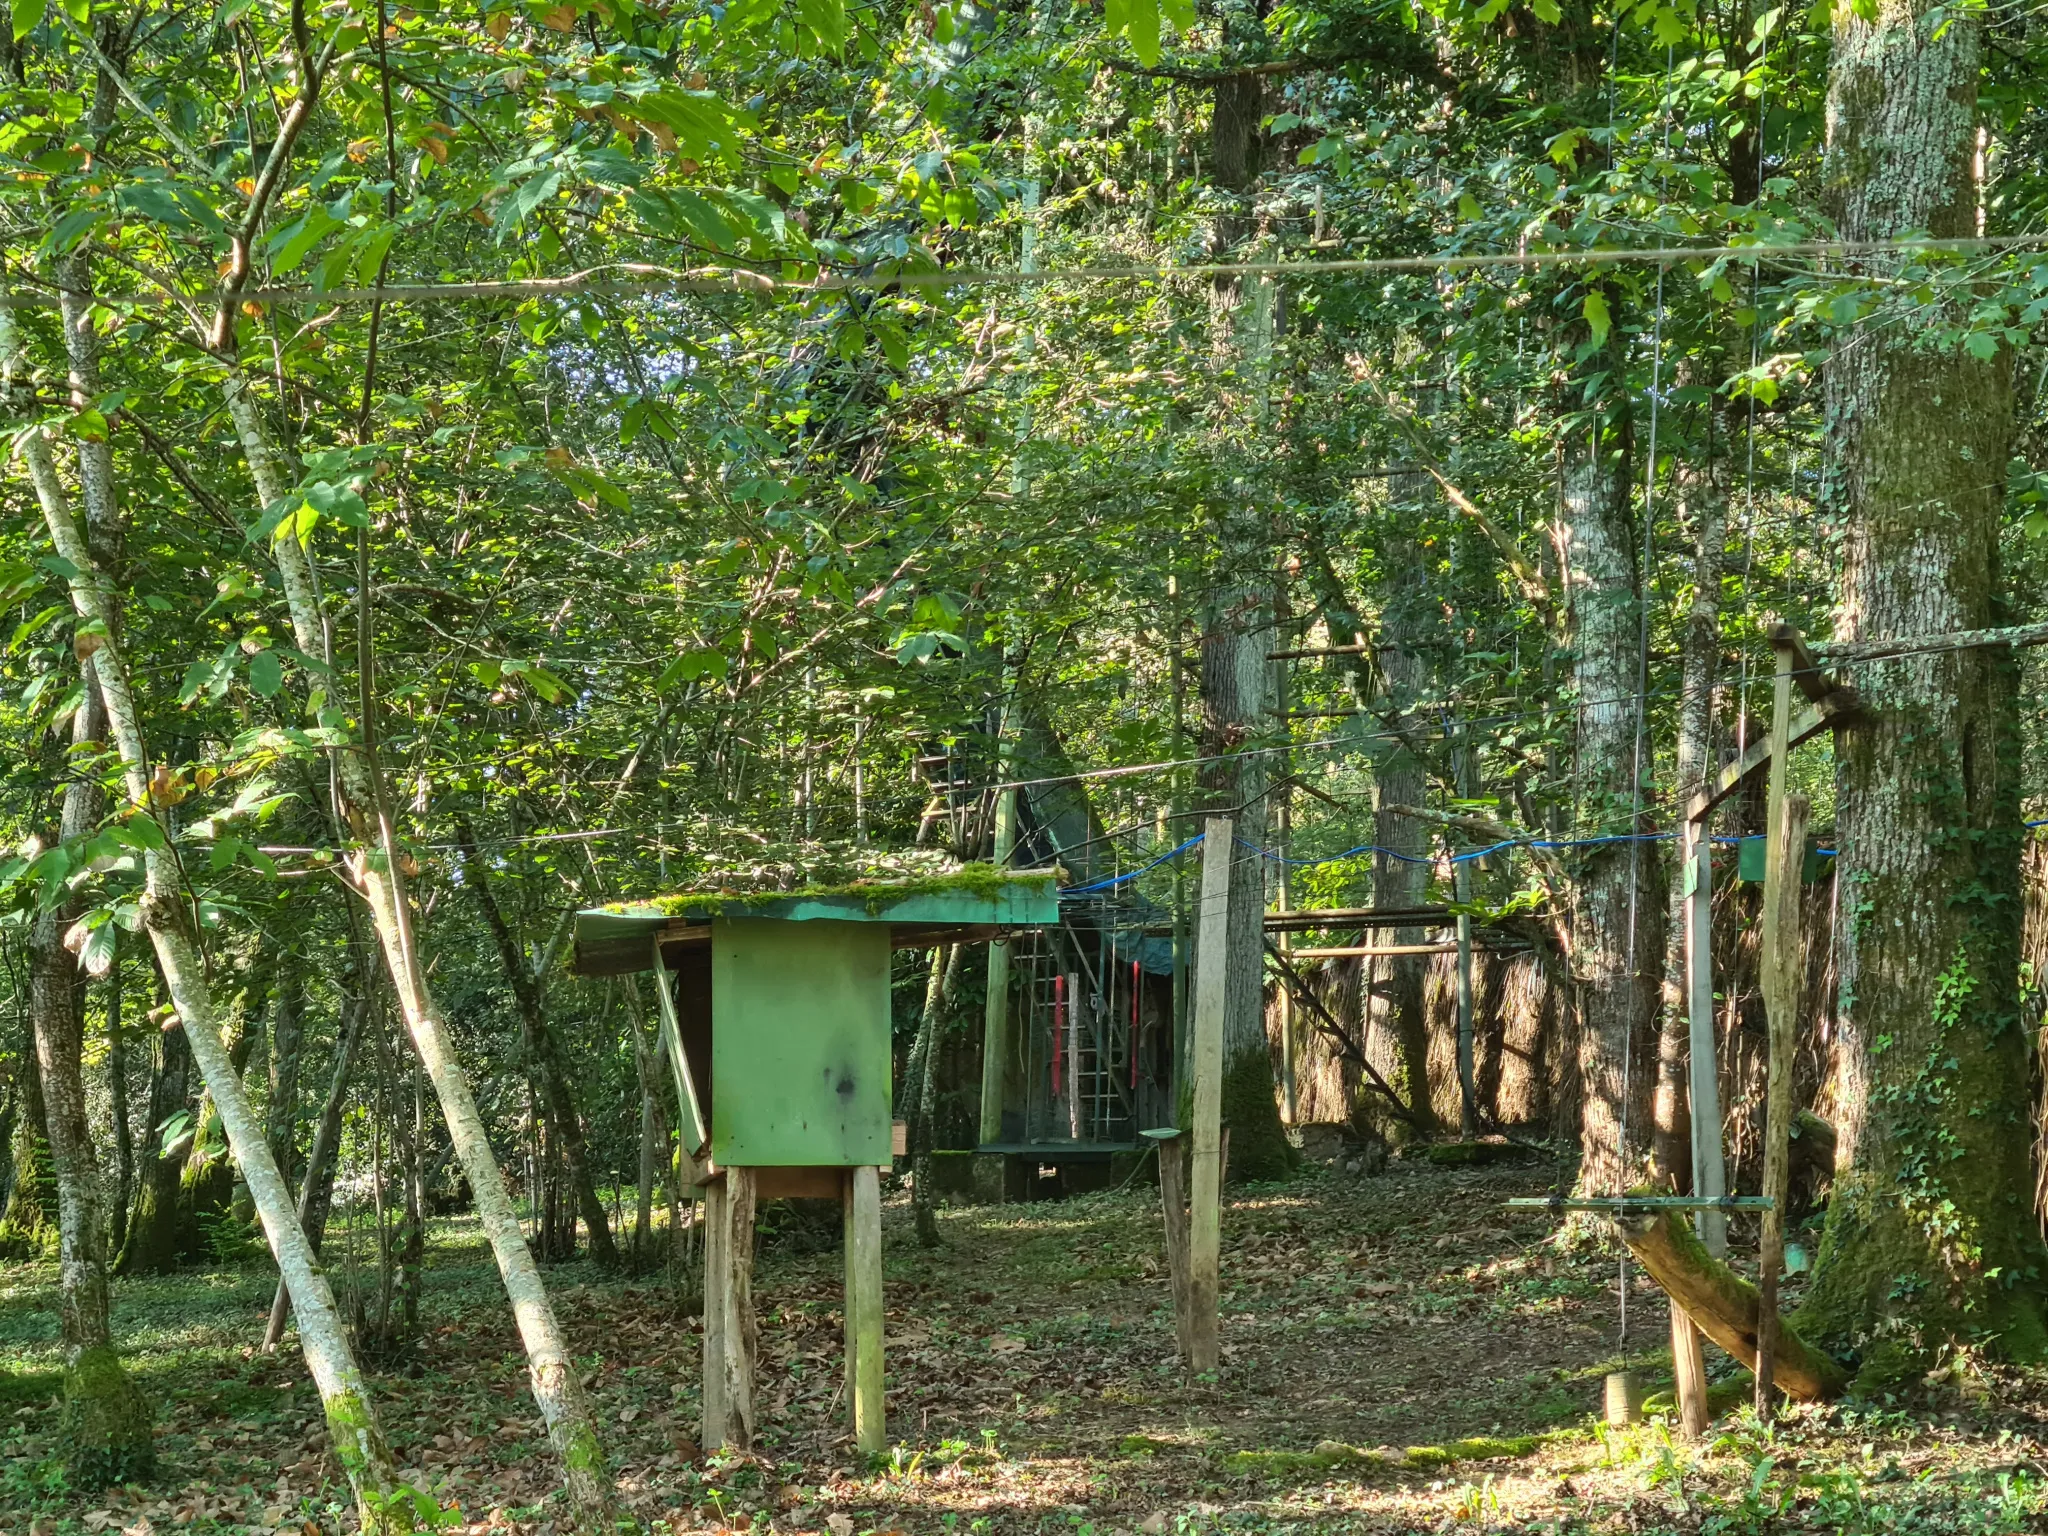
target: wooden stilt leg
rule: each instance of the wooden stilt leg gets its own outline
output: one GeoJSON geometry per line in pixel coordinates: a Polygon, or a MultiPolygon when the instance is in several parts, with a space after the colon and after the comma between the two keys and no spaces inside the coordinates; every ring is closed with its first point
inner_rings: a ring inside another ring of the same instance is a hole
{"type": "Polygon", "coordinates": [[[754,1422],[752,1395],[756,1338],[750,1291],[755,1203],[753,1169],[729,1167],[706,1190],[706,1270],[703,1445],[708,1449],[725,1446],[743,1450],[750,1447],[754,1422]]]}
{"type": "Polygon", "coordinates": [[[884,1310],[879,1171],[871,1165],[852,1168],[847,1209],[847,1329],[849,1397],[855,1442],[861,1451],[878,1452],[886,1447],[883,1341],[884,1310]]]}
{"type": "Polygon", "coordinates": [[[1185,1134],[1158,1141],[1158,1150],[1166,1261],[1170,1279],[1177,1347],[1184,1363],[1191,1355],[1188,1262],[1189,1223],[1187,1201],[1187,1158],[1188,1138],[1185,1134]]]}
{"type": "Polygon", "coordinates": [[[704,1187],[703,1223],[705,1267],[701,1383],[702,1418],[699,1443],[708,1450],[727,1443],[729,1416],[725,1388],[725,1329],[729,1311],[726,1292],[730,1276],[725,1178],[721,1174],[704,1187]]]}
{"type": "Polygon", "coordinates": [[[1688,1315],[1674,1301],[1670,1309],[1675,1395],[1682,1436],[1689,1440],[1698,1440],[1704,1436],[1710,1420],[1702,1336],[1688,1315]]]}

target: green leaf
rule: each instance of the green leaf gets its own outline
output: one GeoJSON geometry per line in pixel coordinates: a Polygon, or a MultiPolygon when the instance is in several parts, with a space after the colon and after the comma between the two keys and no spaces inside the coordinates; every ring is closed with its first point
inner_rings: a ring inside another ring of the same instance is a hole
{"type": "Polygon", "coordinates": [[[12,0],[12,34],[14,41],[19,42],[42,22],[45,12],[46,0],[12,0]]]}
{"type": "Polygon", "coordinates": [[[1611,330],[1611,317],[1608,304],[1603,294],[1596,290],[1588,293],[1583,300],[1582,312],[1591,330],[1591,339],[1594,347],[1603,346],[1611,330]]]}
{"type": "Polygon", "coordinates": [[[822,47],[836,53],[842,49],[849,33],[843,0],[799,0],[798,11],[801,24],[813,33],[822,47]]]}
{"type": "Polygon", "coordinates": [[[494,659],[486,659],[469,663],[469,671],[485,689],[496,689],[504,669],[502,664],[494,659]]]}
{"type": "Polygon", "coordinates": [[[1126,35],[1139,62],[1148,67],[1156,64],[1159,56],[1160,30],[1160,13],[1159,0],[1105,0],[1104,8],[1105,30],[1111,36],[1126,35]]]}
{"type": "Polygon", "coordinates": [[[1530,0],[1530,8],[1539,20],[1549,25],[1556,25],[1561,21],[1562,15],[1561,8],[1556,0],[1530,0]]]}
{"type": "Polygon", "coordinates": [[[251,658],[247,668],[249,687],[258,695],[264,697],[274,696],[283,684],[283,663],[274,650],[265,649],[251,658]]]}
{"type": "Polygon", "coordinates": [[[1974,331],[1965,338],[1965,345],[1971,355],[1983,361],[1989,361],[1995,357],[1998,349],[1998,339],[1995,334],[1981,331],[1974,331]]]}

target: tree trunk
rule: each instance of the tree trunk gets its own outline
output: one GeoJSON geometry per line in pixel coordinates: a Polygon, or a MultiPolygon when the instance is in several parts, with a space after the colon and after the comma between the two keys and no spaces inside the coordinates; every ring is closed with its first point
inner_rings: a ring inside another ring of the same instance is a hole
{"type": "MultiPolygon", "coordinates": [[[[1725,485],[1711,448],[1704,473],[1691,477],[1688,492],[1694,529],[1693,594],[1681,643],[1681,683],[1673,771],[1675,816],[1681,820],[1711,768],[1713,704],[1720,650],[1719,603],[1726,506],[1725,485]]],[[[1653,1159],[1660,1182],[1683,1194],[1692,1188],[1691,1109],[1689,1096],[1690,1026],[1685,880],[1673,880],[1669,891],[1655,1093],[1653,1159]]]]}
{"type": "Polygon", "coordinates": [[[296,1172],[300,1090],[299,1081],[303,1043],[304,961],[295,951],[287,950],[279,959],[274,980],[271,1013],[268,1096],[266,1108],[266,1136],[281,1172],[290,1180],[296,1172]]]}
{"type": "MultiPolygon", "coordinates": [[[[1976,649],[1899,657],[1855,669],[1867,716],[1837,737],[1839,883],[1838,1164],[1821,1250],[1802,1320],[1810,1333],[1863,1349],[1861,1380],[1873,1388],[1916,1372],[1949,1341],[1995,1339],[2016,1355],[2048,1350],[2040,1280],[2048,1261],[2030,1210],[2028,1057],[2018,997],[2020,743],[2014,666],[2009,651],[1976,649]]],[[[1904,321],[1881,313],[1837,342],[1827,363],[1825,493],[1843,516],[1845,565],[1837,635],[1858,640],[1981,628],[2003,623],[1998,549],[2013,412],[2010,353],[1980,361],[1948,343],[1930,344],[1924,309],[1904,321]]],[[[1829,84],[1826,174],[1845,240],[1974,235],[1978,229],[1976,93],[1982,54],[1981,16],[1910,0],[1880,0],[1870,15],[1838,9],[1829,84]]],[[[1906,259],[1879,255],[1864,264],[1889,271],[1906,259]]],[[[1971,299],[1960,289],[1950,319],[1961,322],[1971,299]]]]}
{"type": "MultiPolygon", "coordinates": [[[[524,1050],[545,1097],[552,1141],[564,1158],[577,1213],[590,1234],[592,1257],[607,1269],[618,1264],[618,1251],[590,1168],[583,1128],[560,1045],[547,1022],[540,982],[531,973],[490,886],[491,875],[477,850],[474,834],[466,820],[458,819],[455,826],[465,854],[466,884],[492,936],[518,1009],[524,1050]]],[[[573,1228],[571,1242],[565,1246],[564,1258],[573,1250],[573,1228]]]]}
{"type": "Polygon", "coordinates": [[[115,1266],[117,1276],[169,1274],[179,1262],[178,1201],[182,1160],[166,1150],[177,1138],[165,1136],[175,1116],[192,1113],[190,1086],[190,1053],[182,1032],[156,1032],[157,1050],[149,1097],[148,1126],[140,1156],[141,1166],[135,1204],[115,1266]]]}
{"type": "Polygon", "coordinates": [[[940,944],[933,949],[924,1008],[905,1077],[904,1107],[911,1156],[915,1227],[920,1245],[932,1248],[939,1242],[932,1185],[932,1150],[936,1104],[936,1057],[939,1033],[949,1009],[964,947],[957,944],[940,944]]]}
{"type": "MultiPolygon", "coordinates": [[[[368,907],[400,1009],[438,1099],[457,1156],[471,1185],[480,1222],[493,1250],[528,1360],[530,1383],[563,1469],[566,1492],[578,1522],[594,1530],[609,1530],[615,1518],[615,1493],[588,1400],[555,1316],[441,1010],[430,989],[414,932],[405,871],[369,740],[362,749],[335,752],[332,759],[351,831],[367,845],[351,869],[368,907]]],[[[260,500],[270,506],[290,490],[243,373],[233,372],[222,388],[260,500]]],[[[324,626],[308,550],[293,538],[272,545],[298,645],[307,655],[321,655],[324,626]]]]}
{"type": "Polygon", "coordinates": [[[135,1176],[135,1149],[131,1118],[128,1043],[124,1018],[123,933],[117,928],[113,936],[113,955],[106,988],[108,1084],[116,1161],[116,1176],[108,1238],[109,1252],[118,1255],[125,1243],[135,1176]]]}
{"type": "Polygon", "coordinates": [[[39,1247],[55,1216],[56,1191],[50,1165],[46,1107],[33,1024],[28,1025],[16,1077],[18,1103],[9,1152],[13,1169],[4,1208],[0,1210],[0,1253],[11,1252],[23,1256],[39,1247]]]}
{"type": "MultiPolygon", "coordinates": [[[[1667,1211],[1652,1215],[1619,1217],[1615,1226],[1639,1264],[1707,1336],[1745,1367],[1755,1369],[1762,1307],[1757,1287],[1711,1256],[1680,1214],[1667,1211]]],[[[1838,1396],[1846,1384],[1846,1373],[1828,1355],[1807,1343],[1793,1327],[1781,1319],[1775,1332],[1774,1373],[1778,1386],[1793,1398],[1809,1401],[1838,1396]]]]}
{"type": "MultiPolygon", "coordinates": [[[[148,1406],[122,1365],[112,1342],[102,1184],[88,1117],[82,1065],[86,978],[66,941],[81,905],[74,897],[39,913],[32,928],[30,1011],[42,1084],[59,1216],[60,1317],[64,1350],[63,1454],[73,1482],[87,1489],[146,1477],[155,1463],[148,1406]]],[[[98,783],[78,776],[66,784],[60,832],[66,842],[84,838],[96,828],[102,808],[98,783]]],[[[106,717],[93,686],[93,663],[88,659],[80,670],[87,691],[73,717],[73,757],[96,753],[106,717]]]]}
{"type": "MultiPolygon", "coordinates": [[[[1567,562],[1570,640],[1578,704],[1577,779],[1581,836],[1641,832],[1635,809],[1640,581],[1634,541],[1632,451],[1623,405],[1596,412],[1562,441],[1560,524],[1567,562]]],[[[1656,865],[1643,843],[1621,842],[1591,849],[1584,856],[1577,882],[1580,907],[1573,956],[1582,1000],[1579,1058],[1582,1098],[1580,1192],[1616,1195],[1633,1184],[1652,1130],[1647,1090],[1654,1048],[1650,1029],[1658,970],[1656,865]]]]}
{"type": "MultiPolygon", "coordinates": [[[[369,989],[375,980],[360,943],[351,943],[351,952],[357,957],[354,971],[359,995],[344,1001],[339,1019],[334,1061],[327,1094],[309,1147],[297,1204],[298,1215],[314,1253],[319,1254],[324,1243],[324,1229],[330,1208],[342,1124],[355,1052],[370,1011],[369,989]]],[[[288,1291],[281,1281],[275,1294],[263,1344],[265,1352],[274,1350],[280,1341],[288,1313],[288,1291]]]]}
{"type": "MultiPolygon", "coordinates": [[[[376,1419],[327,1280],[315,1261],[253,1110],[221,1040],[204,961],[189,922],[183,875],[153,816],[131,819],[130,827],[156,829],[144,850],[145,886],[140,907],[181,1027],[220,1114],[233,1153],[240,1163],[274,1255],[291,1289],[310,1375],[320,1392],[334,1450],[354,1493],[360,1526],[369,1533],[386,1531],[392,1514],[410,1510],[392,1501],[401,1483],[376,1419]]],[[[73,568],[68,580],[73,607],[99,633],[100,645],[93,657],[94,673],[123,768],[127,796],[139,808],[152,805],[150,766],[125,663],[113,631],[113,608],[104,580],[74,520],[45,440],[37,431],[18,438],[56,554],[73,568]]],[[[0,308],[0,356],[14,357],[11,316],[0,308]]]]}

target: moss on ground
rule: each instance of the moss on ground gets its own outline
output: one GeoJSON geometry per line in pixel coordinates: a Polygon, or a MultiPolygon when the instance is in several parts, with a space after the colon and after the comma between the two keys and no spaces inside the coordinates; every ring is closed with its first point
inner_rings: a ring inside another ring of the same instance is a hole
{"type": "Polygon", "coordinates": [[[115,1349],[102,1346],[80,1350],[66,1365],[63,1382],[63,1407],[59,1423],[59,1435],[72,1482],[82,1488],[90,1489],[146,1479],[155,1467],[152,1415],[147,1400],[125,1370],[115,1349]]]}
{"type": "Polygon", "coordinates": [[[1586,1430],[1574,1428],[1543,1433],[1508,1437],[1472,1437],[1436,1445],[1412,1446],[1400,1451],[1366,1449],[1325,1440],[1309,1451],[1279,1450],[1249,1450],[1232,1453],[1224,1462],[1231,1472],[1275,1480],[1343,1470],[1365,1473],[1376,1471],[1432,1471],[1464,1462],[1510,1459],[1532,1455],[1547,1446],[1583,1438],[1586,1430]]]}

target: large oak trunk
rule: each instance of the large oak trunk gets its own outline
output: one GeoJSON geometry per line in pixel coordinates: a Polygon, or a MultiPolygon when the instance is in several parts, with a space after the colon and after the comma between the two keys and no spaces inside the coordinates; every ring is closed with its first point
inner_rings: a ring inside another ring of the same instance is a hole
{"type": "MultiPolygon", "coordinates": [[[[1859,1349],[1871,1384],[1910,1370],[1949,1339],[1995,1337],[2020,1354],[2048,1347],[2039,1295],[2046,1256],[2030,1208],[2028,1067],[2017,993],[2020,760],[2014,674],[2009,652],[1983,649],[1898,657],[1854,669],[1868,717],[1838,737],[1840,1159],[1813,1288],[1802,1318],[1810,1332],[1859,1349]]],[[[1838,635],[1863,640],[1978,628],[1999,623],[1998,541],[2013,404],[2009,358],[1926,344],[1929,317],[1879,315],[1838,340],[1827,363],[1827,495],[1841,511],[1847,537],[1838,635]]],[[[1839,7],[1829,90],[1827,173],[1845,239],[1977,233],[1976,92],[1981,48],[1979,15],[1910,0],[1881,0],[1871,20],[1839,7]]]]}

